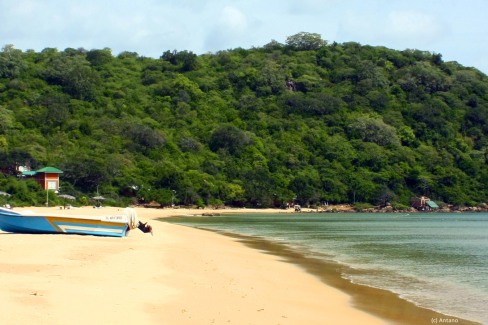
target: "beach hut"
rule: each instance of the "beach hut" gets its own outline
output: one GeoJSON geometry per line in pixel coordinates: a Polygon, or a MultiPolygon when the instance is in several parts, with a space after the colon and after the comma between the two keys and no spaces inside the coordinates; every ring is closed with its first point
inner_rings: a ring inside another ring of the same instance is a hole
{"type": "Polygon", "coordinates": [[[21,172],[21,176],[27,178],[32,178],[45,190],[50,190],[59,191],[59,175],[64,172],[54,167],[50,167],[48,166],[35,171],[26,170],[21,172]]]}

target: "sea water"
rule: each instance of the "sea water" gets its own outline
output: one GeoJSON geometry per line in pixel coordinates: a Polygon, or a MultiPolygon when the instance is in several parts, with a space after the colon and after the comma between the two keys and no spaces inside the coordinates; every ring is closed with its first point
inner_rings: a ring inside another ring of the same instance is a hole
{"type": "Polygon", "coordinates": [[[449,315],[488,324],[488,213],[469,214],[427,213],[401,214],[307,213],[283,214],[253,214],[206,217],[188,217],[171,219],[174,223],[256,237],[283,244],[309,255],[334,261],[348,266],[342,276],[352,282],[392,291],[401,297],[418,305],[449,315]]]}

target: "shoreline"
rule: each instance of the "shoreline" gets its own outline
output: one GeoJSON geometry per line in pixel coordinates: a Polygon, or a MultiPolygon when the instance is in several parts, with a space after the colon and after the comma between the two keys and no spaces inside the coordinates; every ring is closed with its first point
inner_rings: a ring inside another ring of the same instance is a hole
{"type": "MultiPolygon", "coordinates": [[[[251,248],[279,257],[281,261],[297,265],[305,271],[319,278],[322,282],[347,294],[352,298],[352,306],[389,322],[403,324],[420,324],[438,322],[462,324],[481,324],[479,322],[448,314],[418,305],[414,302],[403,298],[398,294],[388,290],[352,282],[340,276],[343,272],[347,273],[352,269],[346,265],[341,264],[326,257],[322,258],[307,253],[295,248],[268,239],[201,227],[194,227],[182,224],[185,226],[215,233],[234,238],[251,248]]],[[[210,217],[214,214],[208,213],[206,214],[174,215],[174,218],[189,216],[198,217],[210,217]]],[[[222,215],[246,214],[233,211],[232,213],[223,213],[222,215]]],[[[164,220],[169,218],[160,218],[164,222],[169,222],[164,220]]],[[[311,213],[316,211],[305,211],[311,213]]]]}
{"type": "MultiPolygon", "coordinates": [[[[10,312],[13,317],[18,316],[27,323],[49,324],[70,317],[72,313],[86,309],[87,299],[94,299],[87,304],[98,314],[104,309],[109,315],[115,313],[125,320],[130,319],[149,324],[194,324],[209,323],[268,324],[272,323],[291,324],[303,323],[316,324],[325,323],[406,323],[402,316],[388,314],[392,301],[396,301],[399,309],[406,307],[410,314],[408,324],[428,324],[433,319],[457,319],[459,324],[476,324],[419,307],[402,299],[393,293],[354,284],[342,278],[337,264],[327,263],[272,242],[162,222],[155,219],[177,216],[210,214],[287,213],[295,212],[277,209],[156,209],[137,207],[136,210],[142,222],[150,221],[155,231],[154,237],[135,230],[127,237],[120,239],[89,236],[39,235],[23,235],[0,233],[0,298],[6,302],[0,309],[3,314],[10,312]],[[153,280],[148,283],[131,284],[129,288],[119,289],[115,283],[133,283],[135,278],[153,280]],[[70,281],[72,277],[81,280],[79,285],[87,287],[90,295],[70,281]],[[62,268],[69,276],[65,279],[57,272],[52,271],[53,266],[62,268]],[[44,261],[42,255],[46,248],[55,255],[44,261]],[[57,315],[55,309],[64,307],[69,311],[57,315]],[[385,302],[376,311],[378,298],[385,302]],[[47,307],[46,317],[39,314],[47,307]],[[95,297],[103,292],[107,297],[95,297]],[[40,305],[35,303],[35,299],[43,301],[40,305]],[[80,251],[80,246],[87,248],[85,252],[80,251]],[[74,292],[68,294],[65,287],[74,292]],[[422,317],[414,318],[418,312],[422,317]]],[[[90,216],[122,213],[123,208],[107,208],[95,209],[91,207],[68,209],[31,207],[14,210],[32,210],[52,214],[83,215],[90,216]]],[[[80,318],[80,324],[86,323],[88,315],[80,318]]]]}
{"type": "Polygon", "coordinates": [[[322,282],[339,290],[349,295],[352,299],[352,305],[357,308],[382,319],[388,322],[413,325],[429,323],[434,319],[459,324],[472,325],[480,323],[445,314],[416,304],[401,297],[396,293],[383,289],[351,282],[340,275],[344,272],[351,269],[347,266],[325,258],[315,257],[280,243],[258,237],[243,235],[203,228],[196,228],[202,230],[216,233],[235,238],[247,246],[252,248],[275,256],[280,257],[280,261],[300,266],[303,270],[319,278],[322,282]]]}

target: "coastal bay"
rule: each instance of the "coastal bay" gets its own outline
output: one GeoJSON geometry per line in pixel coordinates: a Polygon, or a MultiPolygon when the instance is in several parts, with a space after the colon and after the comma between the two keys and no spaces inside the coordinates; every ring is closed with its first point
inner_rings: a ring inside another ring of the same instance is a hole
{"type": "MultiPolygon", "coordinates": [[[[128,237],[120,238],[68,235],[33,235],[0,233],[0,298],[3,302],[0,308],[5,324],[84,324],[88,323],[123,324],[135,322],[143,324],[294,324],[353,323],[380,324],[384,323],[417,324],[451,321],[460,324],[473,324],[456,315],[452,316],[421,307],[392,292],[369,285],[360,285],[357,280],[364,274],[346,265],[332,262],[329,256],[310,254],[286,238],[287,244],[251,233],[235,235],[240,232],[213,228],[214,232],[194,228],[193,220],[200,222],[218,222],[223,218],[227,223],[234,218],[244,218],[250,229],[265,229],[270,217],[290,224],[311,219],[347,221],[348,214],[292,214],[290,210],[236,209],[217,210],[136,208],[139,218],[153,226],[154,236],[133,230],[128,237]],[[175,224],[173,216],[178,216],[192,227],[175,224]]],[[[121,214],[123,209],[86,207],[60,211],[59,208],[28,208],[43,213],[92,216],[121,214]]],[[[354,218],[361,218],[373,225],[379,220],[368,220],[368,214],[355,214],[354,218]]],[[[389,275],[378,273],[386,284],[389,275]]],[[[299,229],[294,225],[295,231],[285,230],[291,235],[299,229]]],[[[357,236],[366,244],[371,240],[357,236]]],[[[197,227],[212,229],[206,224],[197,227]]],[[[414,218],[425,218],[421,213],[414,218]]],[[[335,238],[339,246],[344,243],[335,238]]]]}

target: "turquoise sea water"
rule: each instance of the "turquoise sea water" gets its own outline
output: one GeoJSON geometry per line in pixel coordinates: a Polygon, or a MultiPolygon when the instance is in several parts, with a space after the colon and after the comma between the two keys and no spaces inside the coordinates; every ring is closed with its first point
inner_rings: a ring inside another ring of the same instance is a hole
{"type": "Polygon", "coordinates": [[[286,245],[305,254],[334,261],[348,266],[347,272],[341,275],[352,282],[389,290],[416,304],[449,315],[488,324],[488,214],[433,214],[345,214],[304,213],[300,214],[272,214],[240,215],[209,217],[192,217],[174,218],[169,222],[257,237],[286,245]]]}

